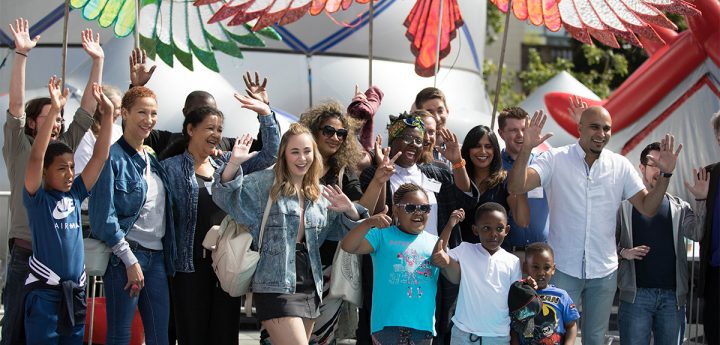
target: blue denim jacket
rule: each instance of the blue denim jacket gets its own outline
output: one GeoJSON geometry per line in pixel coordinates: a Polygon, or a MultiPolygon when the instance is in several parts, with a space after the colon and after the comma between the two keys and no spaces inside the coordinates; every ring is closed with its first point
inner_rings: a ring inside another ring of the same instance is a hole
{"type": "MultiPolygon", "coordinates": [[[[176,206],[175,214],[177,257],[175,263],[175,267],[178,272],[194,272],[193,255],[195,228],[197,221],[197,214],[199,187],[195,177],[193,157],[186,151],[182,154],[167,159],[161,162],[167,174],[170,188],[173,189],[173,201],[176,206]]],[[[259,120],[263,145],[262,150],[256,155],[242,164],[243,171],[249,173],[267,168],[276,162],[280,139],[279,130],[272,116],[260,116],[259,120]]],[[[218,159],[211,158],[210,163],[217,169],[228,161],[231,153],[227,153],[218,159]]]]}
{"type": "MultiPolygon", "coordinates": [[[[146,200],[147,190],[147,183],[142,176],[147,166],[141,154],[133,148],[121,137],[116,143],[111,146],[108,159],[105,164],[91,193],[89,201],[89,213],[92,236],[104,242],[111,247],[119,243],[130,230],[137,219],[146,200]]],[[[149,155],[151,171],[160,176],[163,182],[166,193],[165,217],[166,221],[165,235],[162,240],[167,275],[174,275],[174,261],[176,254],[172,198],[167,176],[160,163],[154,155],[149,155]]]]}
{"type": "MultiPolygon", "coordinates": [[[[272,205],[265,228],[259,261],[253,278],[252,287],[253,292],[270,293],[294,293],[296,286],[295,257],[295,247],[300,217],[298,197],[280,197],[272,205]]],[[[215,203],[233,217],[237,222],[248,226],[254,239],[254,246],[258,240],[260,224],[274,179],[274,170],[265,170],[244,176],[241,168],[238,172],[238,176],[233,180],[226,183],[221,183],[222,168],[216,171],[212,192],[215,203]]],[[[319,247],[325,239],[338,241],[346,234],[348,230],[358,224],[342,214],[327,210],[329,202],[321,196],[317,202],[306,200],[304,213],[305,239],[308,249],[313,277],[318,295],[322,296],[323,278],[319,247]]],[[[367,210],[362,206],[354,204],[362,218],[367,217],[367,210]]]]}

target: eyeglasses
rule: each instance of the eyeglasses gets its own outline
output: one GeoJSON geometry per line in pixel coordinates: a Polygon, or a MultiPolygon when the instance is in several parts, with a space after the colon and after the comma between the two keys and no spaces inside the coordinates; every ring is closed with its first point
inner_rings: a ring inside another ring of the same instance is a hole
{"type": "Polygon", "coordinates": [[[343,140],[348,136],[348,130],[346,129],[337,129],[329,125],[326,125],[321,128],[322,133],[324,136],[329,138],[333,136],[333,135],[337,135],[338,139],[343,140]]]}
{"type": "Polygon", "coordinates": [[[427,204],[409,204],[405,203],[407,204],[398,204],[395,206],[402,207],[405,212],[405,213],[409,214],[417,212],[422,213],[429,213],[431,209],[431,205],[427,204]]]}
{"type": "MultiPolygon", "coordinates": [[[[501,233],[506,230],[506,227],[502,226],[498,226],[494,229],[496,233],[501,233]]],[[[489,226],[483,226],[479,229],[483,232],[488,232],[494,230],[489,226]]]]}
{"type": "Polygon", "coordinates": [[[423,138],[411,136],[411,135],[406,134],[399,137],[403,142],[404,144],[408,145],[413,144],[416,146],[422,146],[423,142],[423,138]]]}

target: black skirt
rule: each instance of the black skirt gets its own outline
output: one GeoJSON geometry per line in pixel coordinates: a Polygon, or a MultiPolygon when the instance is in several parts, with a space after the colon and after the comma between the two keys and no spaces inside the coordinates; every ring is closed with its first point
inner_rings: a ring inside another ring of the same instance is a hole
{"type": "Polygon", "coordinates": [[[320,316],[319,308],[320,302],[320,298],[317,293],[310,264],[310,260],[306,245],[303,243],[297,243],[295,252],[296,274],[296,292],[292,294],[272,293],[253,293],[253,298],[255,303],[257,318],[261,321],[284,317],[298,317],[308,319],[314,319],[320,316]]]}

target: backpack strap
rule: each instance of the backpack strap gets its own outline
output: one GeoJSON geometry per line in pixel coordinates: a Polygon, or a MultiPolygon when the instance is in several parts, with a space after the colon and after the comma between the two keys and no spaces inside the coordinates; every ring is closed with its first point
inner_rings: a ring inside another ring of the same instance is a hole
{"type": "Polygon", "coordinates": [[[272,203],[272,199],[270,194],[268,197],[266,205],[261,223],[261,227],[259,235],[258,250],[259,253],[262,246],[262,241],[265,228],[266,224],[268,218],[272,203]]]}

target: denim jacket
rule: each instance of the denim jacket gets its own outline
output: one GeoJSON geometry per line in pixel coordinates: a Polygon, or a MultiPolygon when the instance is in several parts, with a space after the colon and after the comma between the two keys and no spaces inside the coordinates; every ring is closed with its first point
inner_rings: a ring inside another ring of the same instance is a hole
{"type": "MultiPolygon", "coordinates": [[[[89,202],[89,213],[92,236],[106,243],[109,247],[113,247],[121,241],[130,230],[137,219],[146,200],[147,190],[147,183],[144,178],[143,174],[147,166],[142,156],[121,137],[110,149],[109,156],[97,181],[92,190],[89,202]]],[[[176,256],[172,198],[167,176],[160,163],[154,155],[147,155],[150,159],[151,170],[162,178],[166,196],[165,214],[166,224],[165,234],[162,240],[166,271],[168,275],[174,275],[174,260],[176,256]]]]}
{"type": "MultiPolygon", "coordinates": [[[[167,174],[170,188],[173,189],[173,200],[176,207],[175,211],[176,239],[177,257],[175,263],[177,272],[194,272],[193,255],[195,228],[197,221],[197,216],[199,188],[195,175],[193,158],[187,150],[182,154],[167,159],[161,162],[167,174]]],[[[272,116],[259,116],[263,146],[261,151],[256,155],[242,164],[243,171],[249,173],[267,168],[276,162],[279,145],[279,130],[272,116]]],[[[229,160],[230,152],[217,159],[211,158],[210,162],[216,170],[229,160]]]]}
{"type": "MultiPolygon", "coordinates": [[[[264,232],[260,256],[252,283],[252,291],[264,293],[295,293],[296,283],[295,260],[295,247],[300,216],[298,198],[279,196],[271,207],[264,232]]],[[[265,170],[244,176],[241,167],[236,178],[226,183],[221,183],[221,176],[223,168],[216,171],[212,192],[214,202],[239,223],[247,225],[254,239],[253,244],[256,248],[262,218],[274,179],[274,170],[265,170]]],[[[317,293],[322,297],[323,277],[319,248],[325,239],[339,241],[351,227],[355,227],[358,223],[349,219],[342,214],[327,210],[329,202],[321,196],[316,202],[305,200],[304,211],[305,241],[308,248],[311,268],[317,293]]],[[[362,219],[367,217],[367,209],[355,203],[356,208],[362,219]]]]}

